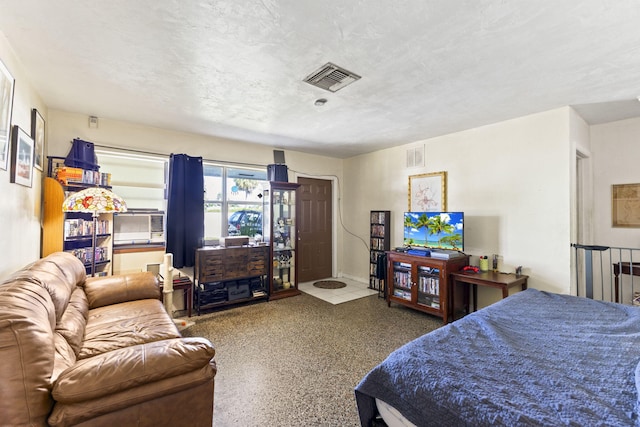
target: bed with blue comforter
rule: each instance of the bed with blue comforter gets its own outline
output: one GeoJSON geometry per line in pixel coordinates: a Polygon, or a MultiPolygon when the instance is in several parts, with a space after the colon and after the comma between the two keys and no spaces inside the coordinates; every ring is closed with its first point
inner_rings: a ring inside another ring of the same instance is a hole
{"type": "Polygon", "coordinates": [[[364,377],[355,390],[361,426],[371,426],[377,416],[376,397],[394,407],[407,419],[418,426],[517,426],[621,426],[638,425],[638,387],[640,383],[640,308],[613,303],[528,289],[427,334],[399,348],[364,377]]]}

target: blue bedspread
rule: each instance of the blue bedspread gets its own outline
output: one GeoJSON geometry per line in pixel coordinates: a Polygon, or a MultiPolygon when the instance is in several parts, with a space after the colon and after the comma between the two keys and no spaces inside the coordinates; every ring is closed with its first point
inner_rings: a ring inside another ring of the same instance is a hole
{"type": "Polygon", "coordinates": [[[529,289],[519,293],[414,340],[393,352],[386,360],[369,372],[356,388],[356,398],[362,426],[369,426],[375,415],[374,398],[379,398],[396,408],[408,419],[418,426],[442,425],[447,426],[529,425],[552,426],[558,425],[595,426],[638,425],[638,398],[636,369],[640,360],[640,308],[529,289]]]}

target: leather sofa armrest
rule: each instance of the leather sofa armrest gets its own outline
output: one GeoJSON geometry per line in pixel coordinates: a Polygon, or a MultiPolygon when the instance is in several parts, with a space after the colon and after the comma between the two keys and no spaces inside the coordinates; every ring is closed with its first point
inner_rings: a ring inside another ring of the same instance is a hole
{"type": "Polygon", "coordinates": [[[142,299],[160,299],[160,290],[157,278],[152,272],[134,272],[136,273],[108,276],[87,278],[85,282],[84,287],[89,303],[89,308],[91,309],[114,304],[142,299]]]}
{"type": "Polygon", "coordinates": [[[61,373],[53,388],[52,395],[56,401],[67,404],[85,401],[109,395],[146,384],[192,372],[210,364],[215,354],[214,346],[205,338],[194,337],[165,340],[138,345],[109,352],[78,361],[75,365],[61,373]]]}

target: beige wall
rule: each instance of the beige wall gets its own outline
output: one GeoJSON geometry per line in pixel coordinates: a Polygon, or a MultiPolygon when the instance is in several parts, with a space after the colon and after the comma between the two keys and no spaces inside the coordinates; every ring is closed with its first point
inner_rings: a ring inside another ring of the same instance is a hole
{"type": "Polygon", "coordinates": [[[640,248],[640,228],[612,228],[611,207],[611,190],[613,184],[627,184],[640,183],[639,151],[640,127],[640,117],[591,127],[591,136],[593,164],[593,222],[594,244],[609,246],[631,248],[640,248]]]}
{"type": "MultiPolygon", "coordinates": [[[[75,137],[110,147],[140,150],[160,154],[183,153],[195,156],[201,156],[207,160],[242,163],[266,166],[273,162],[273,150],[277,147],[271,147],[156,128],[125,122],[100,118],[98,128],[88,128],[88,116],[80,114],[50,109],[49,114],[50,120],[49,133],[49,155],[66,156],[75,137]]],[[[342,181],[342,160],[338,159],[285,150],[286,164],[289,168],[289,180],[295,182],[298,175],[333,180],[338,187],[342,181]]],[[[334,254],[334,268],[338,275],[342,268],[342,247],[339,243],[342,238],[342,229],[336,228],[337,237],[334,254]]],[[[336,188],[334,192],[334,211],[337,211],[337,199],[341,189],[336,188]]],[[[118,180],[127,180],[118,176],[118,180]]]]}
{"type": "Polygon", "coordinates": [[[591,243],[593,226],[592,219],[592,209],[593,199],[592,194],[593,184],[591,144],[590,131],[589,125],[573,110],[570,110],[571,125],[570,129],[571,151],[571,155],[573,159],[571,163],[571,171],[572,183],[571,187],[572,201],[572,214],[571,218],[572,228],[571,236],[574,243],[591,243]]]}
{"type": "MultiPolygon", "coordinates": [[[[354,277],[368,277],[367,249],[360,239],[368,240],[368,212],[375,209],[391,210],[391,231],[392,247],[402,245],[402,216],[408,205],[408,176],[431,172],[447,171],[447,209],[453,211],[465,211],[465,252],[472,255],[472,263],[476,263],[479,255],[499,254],[501,258],[500,270],[513,272],[516,266],[523,265],[525,274],[531,275],[530,287],[568,294],[570,282],[570,163],[573,158],[570,141],[571,108],[554,110],[360,156],[346,160],[344,170],[346,186],[344,197],[345,226],[360,238],[344,234],[345,274],[354,277]],[[406,149],[422,144],[425,148],[425,167],[405,168],[406,149]]],[[[482,289],[479,293],[480,304],[499,299],[499,293],[494,290],[482,289]]]]}
{"type": "MultiPolygon", "coordinates": [[[[0,204],[0,253],[3,257],[0,267],[0,278],[39,258],[40,254],[40,222],[42,173],[34,168],[33,183],[32,188],[10,183],[10,157],[7,170],[0,170],[0,192],[3,196],[4,202],[0,204]]],[[[16,79],[13,106],[12,124],[19,126],[29,134],[31,133],[31,110],[35,108],[48,120],[46,107],[29,83],[26,73],[3,34],[0,31],[0,59],[16,79]]]]}

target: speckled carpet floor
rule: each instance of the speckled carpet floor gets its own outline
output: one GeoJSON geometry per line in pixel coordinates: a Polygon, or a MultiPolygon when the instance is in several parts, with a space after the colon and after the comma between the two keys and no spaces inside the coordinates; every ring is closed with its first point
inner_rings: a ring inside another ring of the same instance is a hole
{"type": "Polygon", "coordinates": [[[194,325],[182,331],[184,336],[205,336],[215,345],[218,370],[215,381],[213,426],[217,427],[236,426],[296,426],[359,426],[353,389],[366,373],[385,358],[393,350],[409,341],[442,325],[441,319],[394,304],[389,308],[384,300],[374,295],[335,305],[304,293],[294,297],[244,306],[193,317],[194,325]]]}

